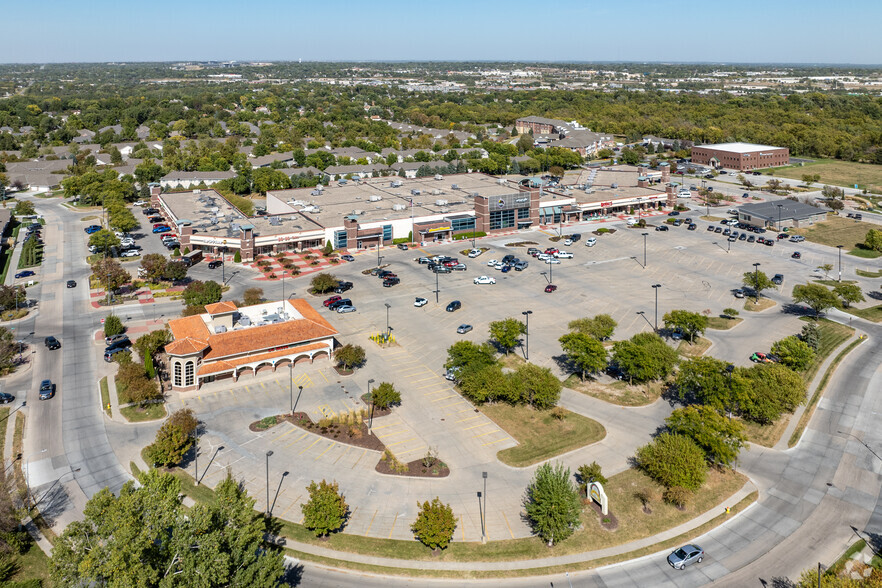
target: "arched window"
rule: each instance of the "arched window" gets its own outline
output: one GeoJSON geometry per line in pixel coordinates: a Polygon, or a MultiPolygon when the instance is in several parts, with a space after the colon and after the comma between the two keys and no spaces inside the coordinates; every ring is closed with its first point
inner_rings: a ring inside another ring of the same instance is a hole
{"type": "Polygon", "coordinates": [[[181,363],[177,360],[174,365],[174,387],[182,387],[182,372],[181,363]]]}
{"type": "Polygon", "coordinates": [[[185,386],[193,386],[195,383],[195,363],[192,361],[188,361],[185,366],[185,386]]]}

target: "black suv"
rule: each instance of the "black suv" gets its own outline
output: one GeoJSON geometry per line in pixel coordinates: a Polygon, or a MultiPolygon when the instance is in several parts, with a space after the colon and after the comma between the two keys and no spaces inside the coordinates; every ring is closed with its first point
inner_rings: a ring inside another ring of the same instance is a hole
{"type": "Polygon", "coordinates": [[[341,299],[336,301],[332,303],[328,306],[329,310],[335,310],[342,306],[348,305],[352,305],[352,301],[347,298],[345,299],[341,299]]]}
{"type": "Polygon", "coordinates": [[[51,350],[55,350],[61,348],[61,343],[53,336],[46,337],[44,342],[46,347],[51,350]]]}
{"type": "Polygon", "coordinates": [[[461,302],[457,300],[454,300],[447,305],[446,310],[448,312],[453,312],[461,308],[461,302]]]}
{"type": "Polygon", "coordinates": [[[353,288],[353,282],[343,281],[338,283],[338,286],[334,289],[334,293],[341,294],[353,288]]]}
{"type": "Polygon", "coordinates": [[[211,269],[215,269],[215,268],[223,266],[224,262],[219,260],[215,260],[208,263],[208,268],[211,269]]]}
{"type": "Polygon", "coordinates": [[[572,242],[576,242],[580,240],[581,238],[581,234],[577,233],[570,235],[570,238],[572,242]]]}
{"type": "Polygon", "coordinates": [[[384,280],[382,285],[385,287],[391,287],[400,283],[400,279],[397,277],[391,277],[384,280]]]}

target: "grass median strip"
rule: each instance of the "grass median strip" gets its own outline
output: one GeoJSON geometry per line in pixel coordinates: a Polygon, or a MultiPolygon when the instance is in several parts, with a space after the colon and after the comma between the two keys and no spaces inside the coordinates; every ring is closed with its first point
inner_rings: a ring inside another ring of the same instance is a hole
{"type": "Polygon", "coordinates": [[[845,312],[872,322],[878,322],[882,321],[882,305],[872,306],[874,307],[862,308],[849,307],[841,309],[845,312]]]}
{"type": "Polygon", "coordinates": [[[598,422],[560,407],[550,410],[540,411],[525,405],[511,405],[503,403],[481,405],[480,410],[511,436],[519,442],[518,446],[502,450],[496,455],[501,462],[514,467],[525,467],[596,442],[604,438],[606,434],[604,427],[598,422]]]}
{"type": "Polygon", "coordinates": [[[562,383],[565,387],[607,402],[621,406],[644,406],[654,403],[660,396],[665,383],[658,381],[654,381],[644,384],[637,384],[629,385],[626,381],[618,380],[607,385],[592,379],[581,380],[578,375],[572,374],[562,383]]]}
{"type": "Polygon", "coordinates": [[[143,422],[156,420],[164,418],[167,413],[163,403],[150,403],[143,407],[135,405],[120,408],[120,413],[130,422],[143,422]]]}
{"type": "Polygon", "coordinates": [[[109,386],[108,388],[107,376],[101,378],[99,382],[102,406],[104,410],[108,417],[112,418],[112,413],[110,401],[109,386]]]}

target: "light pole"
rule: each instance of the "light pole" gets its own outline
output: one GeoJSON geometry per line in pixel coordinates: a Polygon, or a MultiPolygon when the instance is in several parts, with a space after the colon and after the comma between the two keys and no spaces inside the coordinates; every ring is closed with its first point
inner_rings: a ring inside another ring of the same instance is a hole
{"type": "Polygon", "coordinates": [[[653,284],[652,287],[655,292],[655,324],[654,329],[657,334],[658,331],[658,290],[661,286],[661,284],[653,284]]]}
{"type": "Polygon", "coordinates": [[[199,439],[198,430],[198,421],[194,432],[195,441],[194,456],[195,481],[197,486],[200,484],[198,472],[198,443],[199,439]]]}
{"type": "Polygon", "coordinates": [[[753,264],[755,271],[755,281],[754,285],[755,295],[755,304],[758,304],[759,289],[758,286],[758,268],[761,264],[757,262],[753,264]]]}
{"type": "Polygon", "coordinates": [[[529,360],[529,317],[532,313],[532,311],[528,310],[521,313],[525,316],[526,324],[526,328],[525,332],[526,336],[525,360],[529,360]]]}
{"type": "Polygon", "coordinates": [[[369,434],[371,434],[372,426],[372,421],[373,409],[374,405],[371,386],[376,380],[370,379],[368,381],[368,393],[371,399],[371,405],[369,415],[369,434]]]}
{"type": "Polygon", "coordinates": [[[293,402],[293,360],[289,360],[289,386],[290,400],[291,412],[292,418],[294,413],[293,402]]]}
{"type": "Polygon", "coordinates": [[[644,260],[643,269],[646,269],[647,261],[647,238],[648,234],[649,233],[645,232],[641,234],[644,238],[644,260]]]}
{"type": "Polygon", "coordinates": [[[778,232],[781,232],[781,216],[783,204],[777,204],[778,212],[778,232]]]}
{"type": "Polygon", "coordinates": [[[439,272],[437,271],[437,267],[436,267],[434,272],[436,276],[436,287],[435,291],[436,297],[436,303],[440,302],[439,301],[439,294],[440,290],[439,283],[439,272]]]}
{"type": "Polygon", "coordinates": [[[488,473],[486,472],[482,472],[482,476],[484,485],[483,494],[482,524],[482,542],[486,543],[486,500],[487,492],[486,490],[488,473]]]}
{"type": "Polygon", "coordinates": [[[390,329],[389,324],[389,310],[391,306],[389,303],[384,303],[386,308],[386,340],[390,339],[389,338],[390,329]]]}
{"type": "Polygon", "coordinates": [[[266,515],[269,516],[270,514],[269,486],[269,458],[275,453],[271,450],[266,452],[266,515]]]}
{"type": "Polygon", "coordinates": [[[837,245],[838,253],[838,263],[839,267],[838,272],[838,281],[841,282],[841,253],[843,246],[844,245],[837,245]]]}
{"type": "Polygon", "coordinates": [[[377,250],[377,267],[379,268],[381,263],[380,248],[381,240],[382,239],[378,237],[377,250]]]}

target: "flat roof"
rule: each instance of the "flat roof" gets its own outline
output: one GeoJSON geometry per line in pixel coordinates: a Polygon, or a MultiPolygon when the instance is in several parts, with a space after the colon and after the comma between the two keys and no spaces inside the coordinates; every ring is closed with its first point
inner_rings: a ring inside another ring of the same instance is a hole
{"type": "Polygon", "coordinates": [[[342,185],[332,182],[318,194],[316,188],[304,188],[270,191],[271,195],[289,204],[292,208],[325,227],[341,226],[344,217],[355,216],[360,224],[411,217],[411,197],[413,201],[413,215],[415,219],[441,215],[469,213],[474,212],[474,194],[490,198],[519,193],[517,183],[479,173],[469,173],[419,178],[404,178],[393,176],[349,181],[342,185]],[[412,190],[418,190],[419,194],[412,194],[412,190]]]}
{"type": "Polygon", "coordinates": [[[777,220],[779,217],[779,205],[780,207],[780,218],[783,220],[799,220],[818,215],[826,215],[827,210],[823,208],[819,208],[800,202],[785,198],[763,202],[744,204],[738,208],[739,214],[753,216],[769,220],[777,220]]]}
{"type": "Polygon", "coordinates": [[[767,146],[769,145],[752,144],[740,142],[732,142],[734,143],[729,143],[706,145],[696,145],[692,148],[703,148],[740,153],[748,153],[757,151],[783,149],[783,147],[767,146]]]}

